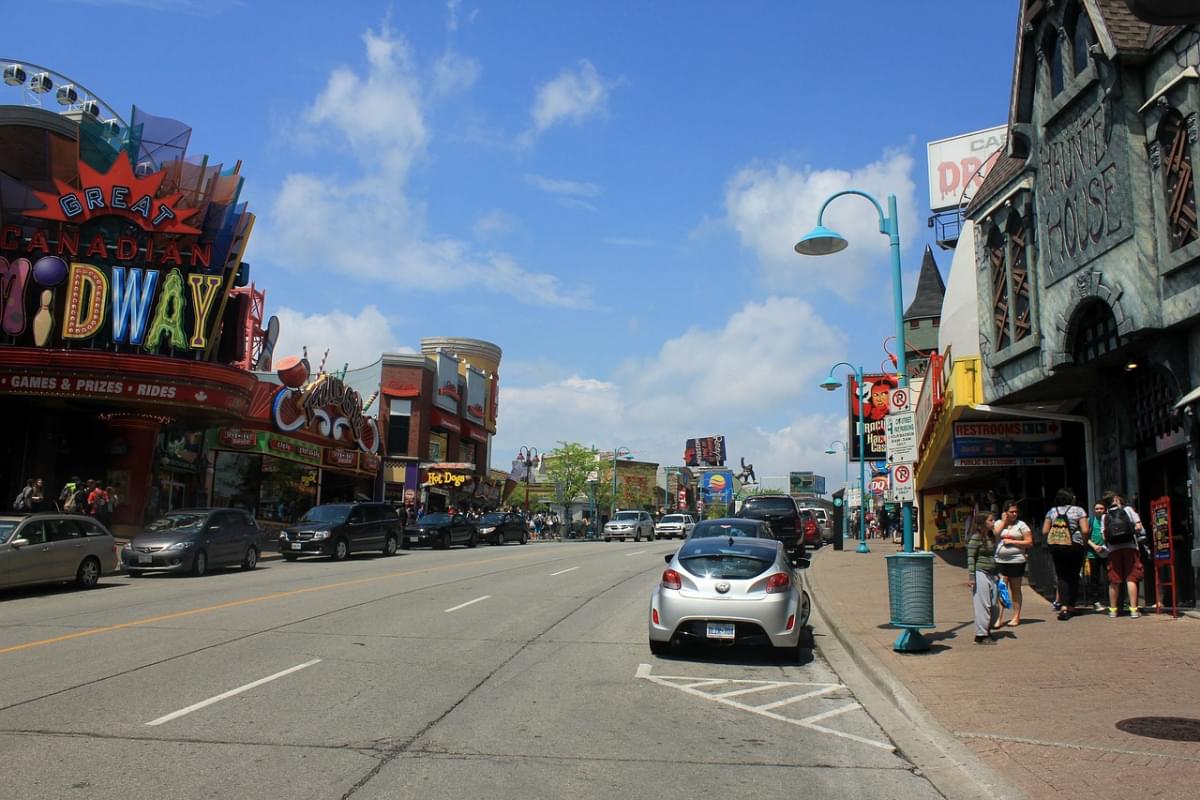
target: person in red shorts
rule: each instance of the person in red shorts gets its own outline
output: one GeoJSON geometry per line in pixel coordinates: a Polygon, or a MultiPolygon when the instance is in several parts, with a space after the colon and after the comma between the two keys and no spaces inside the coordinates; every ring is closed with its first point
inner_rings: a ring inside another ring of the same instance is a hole
{"type": "Polygon", "coordinates": [[[1115,619],[1118,615],[1118,600],[1121,583],[1125,584],[1128,594],[1130,617],[1136,619],[1141,616],[1138,604],[1138,583],[1142,580],[1144,572],[1140,557],[1139,543],[1145,536],[1144,527],[1136,511],[1124,503],[1122,496],[1111,490],[1105,493],[1103,500],[1106,511],[1101,521],[1103,541],[1106,552],[1110,603],[1107,616],[1115,619]]]}

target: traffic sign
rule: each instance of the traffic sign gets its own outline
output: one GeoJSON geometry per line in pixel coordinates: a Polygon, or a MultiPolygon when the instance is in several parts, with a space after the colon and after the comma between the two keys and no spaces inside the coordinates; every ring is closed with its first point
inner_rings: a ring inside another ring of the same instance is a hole
{"type": "Polygon", "coordinates": [[[847,488],[847,505],[852,508],[858,508],[862,506],[861,490],[858,486],[847,488]]]}
{"type": "Polygon", "coordinates": [[[914,472],[912,463],[904,463],[893,465],[891,486],[896,502],[915,502],[914,472]]]}
{"type": "Polygon", "coordinates": [[[910,411],[911,403],[911,393],[908,386],[889,390],[888,394],[889,406],[889,414],[901,413],[910,411]]]}
{"type": "Polygon", "coordinates": [[[887,460],[891,463],[912,463],[916,461],[917,455],[917,442],[915,416],[914,412],[901,412],[888,415],[885,419],[886,442],[887,460]]]}
{"type": "Polygon", "coordinates": [[[885,476],[878,476],[871,479],[869,487],[869,490],[872,495],[880,496],[888,489],[888,478],[885,476]]]}

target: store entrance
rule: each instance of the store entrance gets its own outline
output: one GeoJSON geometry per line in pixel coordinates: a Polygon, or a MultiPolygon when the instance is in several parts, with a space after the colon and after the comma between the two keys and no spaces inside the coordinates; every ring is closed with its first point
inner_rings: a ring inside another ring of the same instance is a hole
{"type": "MultiPolygon", "coordinates": [[[[1175,575],[1180,606],[1190,607],[1196,605],[1196,590],[1191,560],[1191,552],[1195,542],[1187,483],[1188,467],[1185,447],[1172,451],[1139,463],[1139,492],[1136,508],[1148,531],[1151,523],[1150,502],[1165,496],[1170,500],[1170,520],[1174,543],[1175,575]]],[[[1147,570],[1145,604],[1150,605],[1156,597],[1154,570],[1147,570]]],[[[1164,603],[1170,604],[1170,596],[1164,598],[1164,603]]]]}

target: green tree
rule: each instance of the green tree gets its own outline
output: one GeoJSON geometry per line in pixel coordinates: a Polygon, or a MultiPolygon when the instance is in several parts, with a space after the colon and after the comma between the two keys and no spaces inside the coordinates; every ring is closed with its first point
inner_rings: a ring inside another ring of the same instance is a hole
{"type": "Polygon", "coordinates": [[[565,503],[570,503],[580,496],[588,496],[588,474],[597,468],[596,455],[592,449],[576,442],[559,441],[559,446],[545,456],[544,467],[548,479],[561,487],[561,495],[565,503]]]}

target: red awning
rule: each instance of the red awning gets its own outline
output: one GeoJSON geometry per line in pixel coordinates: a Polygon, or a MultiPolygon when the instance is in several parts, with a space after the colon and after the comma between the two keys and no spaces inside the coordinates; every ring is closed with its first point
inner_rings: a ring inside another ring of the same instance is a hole
{"type": "Polygon", "coordinates": [[[458,417],[446,413],[435,408],[431,410],[430,419],[431,427],[437,427],[449,431],[457,433],[461,432],[462,428],[462,424],[458,417]]]}
{"type": "Polygon", "coordinates": [[[486,430],[480,426],[471,423],[463,420],[462,426],[463,428],[462,433],[471,439],[483,443],[487,442],[488,435],[486,430]]]}
{"type": "Polygon", "coordinates": [[[399,398],[413,398],[421,396],[419,387],[404,386],[402,387],[392,387],[382,386],[381,393],[385,396],[399,398]]]}

